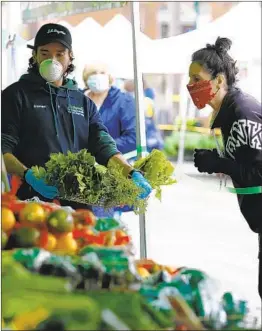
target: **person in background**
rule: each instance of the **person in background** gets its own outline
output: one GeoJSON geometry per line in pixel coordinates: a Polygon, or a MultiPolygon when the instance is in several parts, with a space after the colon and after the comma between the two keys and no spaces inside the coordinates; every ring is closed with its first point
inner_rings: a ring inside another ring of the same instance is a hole
{"type": "MultiPolygon", "coordinates": [[[[143,77],[143,86],[144,96],[154,101],[155,99],[155,94],[154,90],[147,85],[147,83],[143,77]]],[[[134,89],[135,90],[134,80],[131,80],[129,79],[124,82],[124,88],[126,92],[130,94],[134,97],[135,95],[134,89]]]]}
{"type": "MultiPolygon", "coordinates": [[[[211,174],[218,173],[231,177],[234,187],[242,190],[237,190],[239,207],[242,214],[253,232],[258,233],[260,238],[262,233],[262,115],[261,104],[253,97],[247,94],[240,89],[236,87],[238,69],[236,67],[236,61],[232,59],[228,52],[232,43],[228,38],[217,38],[214,45],[207,44],[206,47],[195,52],[192,56],[192,62],[189,69],[189,75],[190,79],[187,87],[193,101],[198,109],[203,109],[207,104],[211,106],[213,110],[211,124],[211,129],[220,128],[223,136],[224,150],[196,150],[194,157],[194,164],[200,172],[211,174]]],[[[259,268],[259,294],[262,299],[262,264],[261,241],[260,239],[259,268]]]]}
{"type": "Polygon", "coordinates": [[[150,88],[147,83],[145,79],[143,77],[143,83],[144,93],[145,97],[152,99],[154,102],[155,98],[155,93],[153,89],[154,88],[150,88]]]}
{"type": "Polygon", "coordinates": [[[162,137],[160,131],[157,127],[155,121],[155,115],[154,104],[153,100],[147,97],[144,98],[145,112],[145,119],[146,133],[146,137],[147,151],[150,152],[154,149],[162,150],[164,146],[163,138],[162,137]]]}
{"type": "Polygon", "coordinates": [[[126,92],[127,93],[134,97],[135,97],[135,88],[134,81],[132,80],[125,80],[124,83],[124,89],[126,92]]]}
{"type": "Polygon", "coordinates": [[[84,94],[88,97],[95,103],[101,118],[104,124],[115,141],[118,149],[122,154],[127,153],[136,149],[136,128],[135,105],[134,99],[128,94],[123,92],[118,88],[112,85],[113,83],[113,78],[110,74],[106,65],[102,64],[93,64],[95,65],[85,66],[83,73],[83,79],[85,86],[84,94]]]}
{"type": "MultiPolygon", "coordinates": [[[[22,76],[19,81],[7,87],[2,93],[1,105],[2,125],[1,137],[2,151],[6,168],[9,174],[18,176],[23,182],[17,192],[18,198],[22,200],[29,199],[36,196],[45,201],[53,201],[59,194],[57,187],[47,185],[43,179],[36,178],[31,168],[33,166],[44,166],[49,159],[51,153],[66,153],[70,151],[74,153],[86,148],[95,158],[98,163],[105,166],[116,163],[122,167],[123,173],[138,186],[142,188],[141,199],[145,198],[150,194],[151,188],[149,184],[140,172],[134,170],[121,154],[117,146],[121,147],[121,143],[118,139],[117,145],[108,132],[93,101],[85,96],[78,88],[76,82],[67,77],[74,69],[74,60],[72,46],[72,38],[69,30],[62,25],[50,23],[42,26],[37,33],[34,44],[29,46],[32,50],[32,56],[29,60],[28,73],[22,76]]],[[[61,204],[75,208],[88,208],[88,206],[60,200],[61,204]]]]}
{"type": "MultiPolygon", "coordinates": [[[[154,149],[157,149],[162,150],[164,145],[163,139],[159,130],[156,125],[155,120],[155,109],[154,100],[151,98],[144,96],[144,100],[145,118],[146,133],[147,151],[150,152],[154,149]]],[[[124,86],[125,91],[131,95],[131,96],[135,97],[134,88],[135,90],[134,81],[132,80],[126,80],[124,86]]]]}
{"type": "MultiPolygon", "coordinates": [[[[93,64],[85,67],[83,73],[83,79],[85,86],[84,94],[93,101],[96,105],[102,120],[104,124],[115,141],[118,149],[121,153],[125,154],[136,150],[136,127],[135,104],[134,98],[113,85],[113,78],[110,74],[108,68],[105,64],[93,64]]],[[[106,211],[102,208],[96,207],[92,209],[97,217],[112,217],[114,214],[114,209],[112,208],[106,211]]]]}

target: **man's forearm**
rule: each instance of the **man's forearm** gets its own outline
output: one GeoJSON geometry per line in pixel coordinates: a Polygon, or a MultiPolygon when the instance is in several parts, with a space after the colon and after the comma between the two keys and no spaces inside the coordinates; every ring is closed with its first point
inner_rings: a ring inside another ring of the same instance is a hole
{"type": "Polygon", "coordinates": [[[20,162],[13,154],[9,153],[5,153],[3,157],[4,157],[4,160],[7,172],[8,173],[12,175],[16,175],[22,178],[24,177],[24,173],[26,169],[27,171],[27,167],[20,162]]]}
{"type": "Polygon", "coordinates": [[[121,153],[115,155],[110,158],[107,166],[110,167],[111,164],[116,164],[120,165],[123,169],[123,174],[126,178],[132,169],[133,171],[133,168],[126,160],[121,153]]]}

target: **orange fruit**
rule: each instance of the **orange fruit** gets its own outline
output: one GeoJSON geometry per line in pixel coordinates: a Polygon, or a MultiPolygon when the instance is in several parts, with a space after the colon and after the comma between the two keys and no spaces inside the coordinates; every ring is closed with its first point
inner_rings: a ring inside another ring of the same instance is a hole
{"type": "Polygon", "coordinates": [[[142,267],[138,267],[137,270],[139,275],[143,278],[149,277],[150,275],[150,274],[147,269],[142,267]]]}
{"type": "Polygon", "coordinates": [[[4,231],[8,231],[12,230],[16,222],[16,220],[13,212],[9,209],[5,207],[2,207],[1,212],[1,216],[2,230],[4,231]]]}
{"type": "Polygon", "coordinates": [[[34,202],[30,202],[20,211],[19,215],[19,219],[21,223],[31,223],[29,224],[36,223],[42,223],[45,221],[46,215],[44,208],[39,204],[34,202]]]}
{"type": "Polygon", "coordinates": [[[104,237],[104,245],[107,246],[113,246],[116,240],[116,238],[115,231],[110,231],[106,232],[106,233],[104,237]]]}
{"type": "Polygon", "coordinates": [[[117,239],[127,236],[127,234],[122,230],[117,230],[115,231],[116,237],[117,239]]]}
{"type": "Polygon", "coordinates": [[[77,252],[78,246],[76,241],[73,237],[72,233],[68,233],[63,235],[62,235],[57,238],[57,243],[55,249],[57,251],[68,254],[73,254],[77,252]]]}
{"type": "Polygon", "coordinates": [[[43,248],[49,251],[53,251],[55,248],[57,244],[57,240],[55,236],[53,234],[49,233],[48,234],[47,244],[43,248]]]}

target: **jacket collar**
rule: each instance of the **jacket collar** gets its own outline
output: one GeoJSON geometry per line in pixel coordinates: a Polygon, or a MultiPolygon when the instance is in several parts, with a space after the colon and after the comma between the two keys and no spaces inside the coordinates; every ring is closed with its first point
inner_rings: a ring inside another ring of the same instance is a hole
{"type": "Polygon", "coordinates": [[[235,88],[231,88],[225,96],[223,100],[219,111],[212,124],[211,129],[220,128],[228,122],[229,117],[230,113],[230,109],[234,103],[234,98],[231,98],[237,93],[239,93],[239,89],[235,88]]]}

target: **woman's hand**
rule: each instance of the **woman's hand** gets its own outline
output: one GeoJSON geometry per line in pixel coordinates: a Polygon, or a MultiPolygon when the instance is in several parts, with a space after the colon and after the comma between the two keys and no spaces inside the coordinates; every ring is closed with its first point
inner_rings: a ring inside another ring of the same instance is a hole
{"type": "Polygon", "coordinates": [[[221,159],[216,150],[214,150],[195,149],[194,158],[194,164],[198,171],[202,173],[206,173],[210,174],[214,173],[218,173],[220,172],[219,167],[221,159]]]}

